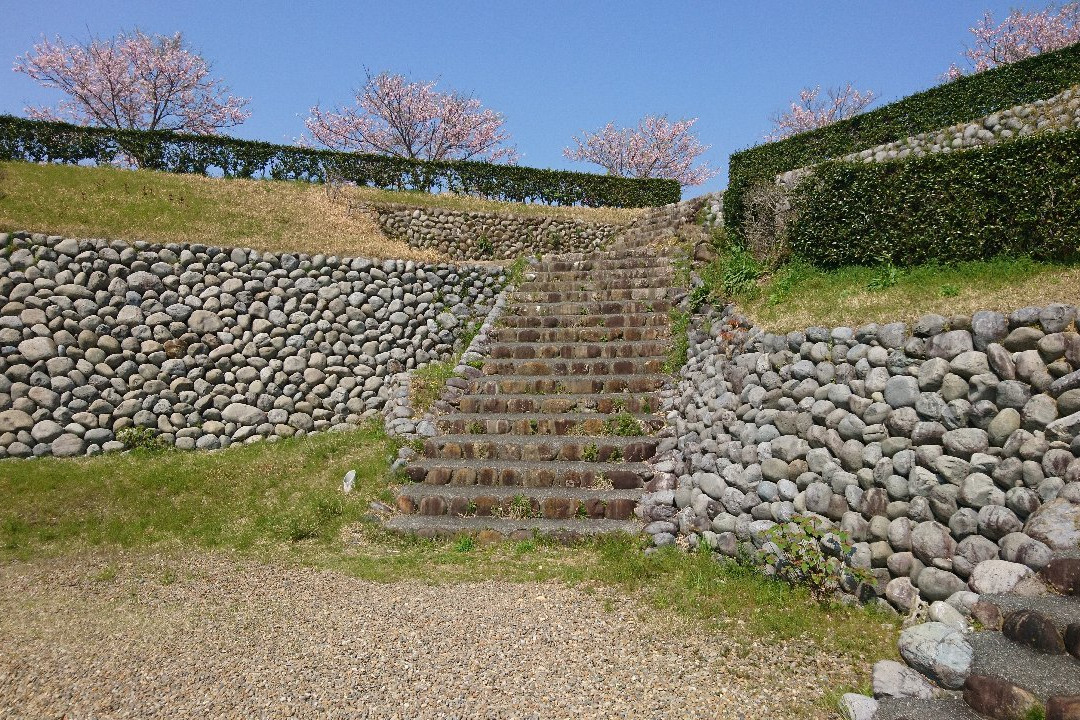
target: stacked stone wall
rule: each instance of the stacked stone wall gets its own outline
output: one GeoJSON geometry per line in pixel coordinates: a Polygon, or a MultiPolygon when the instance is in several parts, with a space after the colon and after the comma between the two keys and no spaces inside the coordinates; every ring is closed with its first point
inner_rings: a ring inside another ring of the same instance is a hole
{"type": "Polygon", "coordinates": [[[17,233],[0,235],[0,457],[67,456],[122,449],[132,427],[176,447],[212,449],[260,438],[298,435],[352,423],[377,413],[391,392],[389,378],[399,372],[451,356],[462,327],[488,313],[505,281],[501,268],[356,259],[177,244],[128,243],[17,233]]]}
{"type": "Polygon", "coordinates": [[[986,560],[999,558],[1040,570],[1056,551],[1076,552],[1080,540],[1080,344],[1074,306],[1052,305],[1004,314],[989,311],[949,318],[928,315],[910,327],[904,323],[771,334],[753,326],[730,306],[713,317],[709,334],[697,330],[679,387],[667,400],[669,431],[661,444],[640,513],[657,545],[673,543],[681,536],[691,545],[705,542],[724,555],[735,556],[760,549],[770,528],[797,515],[813,515],[850,534],[855,544],[852,562],[873,572],[871,591],[906,611],[915,599],[943,600],[966,587],[973,567],[986,560]]]}
{"type": "Polygon", "coordinates": [[[518,256],[556,252],[594,252],[606,246],[624,227],[617,225],[585,222],[566,218],[450,210],[394,204],[376,204],[371,206],[380,227],[388,237],[406,242],[413,247],[433,250],[454,258],[473,260],[512,259],[518,256]]]}

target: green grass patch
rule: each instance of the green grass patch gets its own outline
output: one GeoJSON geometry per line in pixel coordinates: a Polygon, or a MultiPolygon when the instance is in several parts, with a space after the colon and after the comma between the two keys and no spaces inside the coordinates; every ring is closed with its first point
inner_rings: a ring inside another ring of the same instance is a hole
{"type": "MultiPolygon", "coordinates": [[[[867,609],[821,606],[806,591],[766,578],[751,569],[670,547],[645,555],[646,538],[615,535],[566,547],[541,538],[485,546],[474,539],[428,540],[390,535],[369,514],[370,501],[385,496],[389,482],[388,467],[397,446],[375,426],[349,432],[312,434],[303,438],[240,446],[211,454],[165,450],[88,458],[4,461],[0,485],[0,561],[81,553],[87,549],[162,552],[223,551],[267,560],[335,569],[374,581],[466,582],[499,579],[518,582],[556,580],[585,588],[608,586],[651,607],[691,618],[706,628],[738,634],[750,641],[802,641],[864,661],[894,656],[897,622],[867,609]],[[357,470],[355,490],[346,496],[339,487],[347,469],[357,470]]],[[[523,496],[511,511],[527,518],[534,512],[523,496]]],[[[108,583],[115,572],[108,563],[96,579],[108,583]]],[[[166,573],[161,582],[178,581],[166,573]]]]}
{"type": "Polygon", "coordinates": [[[1006,312],[1028,305],[1045,305],[1052,302],[1080,303],[1080,265],[1039,262],[1026,258],[999,258],[994,260],[946,264],[928,264],[902,268],[891,265],[872,267],[855,266],[822,271],[802,262],[794,261],[775,269],[752,285],[729,295],[754,320],[769,330],[782,332],[814,326],[857,326],[871,322],[913,321],[929,312],[943,315],[970,314],[981,309],[994,309],[1006,312]]]}
{"type": "Polygon", "coordinates": [[[30,549],[109,545],[124,547],[144,547],[168,542],[198,548],[242,550],[281,543],[314,542],[327,545],[336,541],[342,525],[360,520],[377,488],[386,485],[382,476],[394,446],[376,426],[345,433],[323,433],[302,438],[240,446],[216,453],[139,450],[123,454],[73,460],[49,458],[4,463],[4,472],[0,474],[0,494],[5,500],[0,511],[0,547],[15,554],[30,549]],[[358,487],[348,496],[340,491],[341,479],[349,469],[357,470],[358,487]]]}
{"type": "Polygon", "coordinates": [[[432,362],[422,368],[412,371],[410,380],[411,404],[415,411],[424,412],[428,410],[439,397],[448,379],[454,376],[454,369],[457,363],[447,362],[432,362]]]}
{"type": "Polygon", "coordinates": [[[672,339],[672,345],[664,366],[664,371],[668,373],[678,372],[685,364],[687,360],[689,345],[688,331],[691,317],[689,313],[675,308],[670,311],[670,319],[672,339]]]}

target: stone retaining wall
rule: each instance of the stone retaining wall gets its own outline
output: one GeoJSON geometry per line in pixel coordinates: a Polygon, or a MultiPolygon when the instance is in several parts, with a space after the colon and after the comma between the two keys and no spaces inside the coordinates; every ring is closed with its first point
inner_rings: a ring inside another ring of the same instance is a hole
{"type": "Polygon", "coordinates": [[[450,357],[462,324],[487,314],[505,281],[500,268],[424,264],[410,261],[377,261],[176,244],[159,245],[0,233],[0,457],[91,454],[122,448],[126,428],[146,428],[161,441],[182,448],[217,448],[262,437],[290,436],[357,422],[381,408],[389,393],[388,377],[426,362],[450,357]]]}
{"type": "MultiPolygon", "coordinates": [[[[1037,133],[1070,130],[1080,127],[1080,84],[1050,98],[996,112],[970,122],[962,123],[932,132],[923,133],[867,149],[841,157],[842,161],[870,163],[964,150],[993,144],[1016,137],[1026,137],[1037,133]]],[[[809,172],[809,168],[800,168],[778,175],[777,184],[791,189],[809,172]]]]}
{"type": "Polygon", "coordinates": [[[450,257],[474,260],[511,259],[524,255],[553,252],[591,252],[599,250],[625,228],[617,225],[590,223],[564,218],[461,211],[393,204],[370,205],[382,230],[388,237],[405,241],[412,247],[435,250],[450,257]]]}
{"type": "Polygon", "coordinates": [[[943,600],[964,587],[974,565],[996,557],[1040,569],[1054,550],[1076,550],[1080,538],[1080,462],[1080,336],[1076,331],[1076,307],[1053,305],[1019,310],[1008,316],[990,311],[950,319],[928,315],[911,327],[901,323],[850,328],[813,328],[781,336],[761,331],[729,307],[713,316],[709,335],[697,330],[679,388],[667,398],[669,429],[661,444],[640,512],[658,546],[683,537],[693,546],[703,541],[729,557],[762,546],[767,529],[798,514],[814,514],[849,532],[855,543],[853,562],[874,572],[873,592],[902,608],[914,592],[929,601],[943,600]]]}

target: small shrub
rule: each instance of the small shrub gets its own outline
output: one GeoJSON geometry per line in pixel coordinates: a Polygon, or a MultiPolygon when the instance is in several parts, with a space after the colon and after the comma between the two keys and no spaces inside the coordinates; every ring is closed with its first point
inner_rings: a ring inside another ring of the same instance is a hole
{"type": "Polygon", "coordinates": [[[847,533],[840,531],[827,531],[820,527],[817,520],[810,516],[796,516],[791,522],[774,526],[766,534],[768,542],[756,553],[755,564],[775,567],[777,577],[796,585],[806,586],[814,597],[820,600],[826,600],[839,589],[846,576],[853,576],[859,583],[869,579],[867,570],[853,567],[849,562],[854,549],[847,533]],[[830,545],[833,552],[826,552],[824,545],[830,545]]]}
{"type": "Polygon", "coordinates": [[[119,430],[116,435],[118,441],[123,443],[128,449],[149,451],[163,449],[164,445],[157,435],[156,431],[151,428],[131,426],[119,430]]]}
{"type": "Polygon", "coordinates": [[[467,553],[472,551],[475,547],[475,541],[472,536],[464,535],[456,540],[454,544],[454,550],[459,553],[467,553]]]}
{"type": "Polygon", "coordinates": [[[477,238],[476,245],[477,249],[481,256],[486,257],[493,257],[495,249],[493,244],[489,238],[485,235],[482,235],[477,238]]]}
{"type": "Polygon", "coordinates": [[[598,446],[594,443],[591,443],[584,448],[583,449],[581,455],[583,460],[589,462],[593,462],[597,461],[599,454],[598,446]]]}
{"type": "Polygon", "coordinates": [[[517,495],[512,498],[508,509],[507,516],[514,519],[526,519],[532,517],[534,514],[530,499],[522,495],[517,495]]]}
{"type": "Polygon", "coordinates": [[[875,270],[867,284],[867,290],[874,292],[879,292],[892,287],[896,285],[903,275],[903,270],[890,263],[886,263],[875,270]]]}
{"type": "Polygon", "coordinates": [[[750,297],[754,295],[757,289],[756,284],[764,271],[763,267],[748,250],[736,246],[731,248],[725,256],[721,258],[720,285],[725,294],[730,297],[750,297]]]}

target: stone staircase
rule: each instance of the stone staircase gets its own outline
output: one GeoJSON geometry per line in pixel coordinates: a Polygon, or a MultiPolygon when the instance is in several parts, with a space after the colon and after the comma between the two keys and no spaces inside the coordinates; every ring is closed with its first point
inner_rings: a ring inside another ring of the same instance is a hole
{"type": "Polygon", "coordinates": [[[565,539],[618,531],[636,532],[641,528],[633,513],[651,473],[645,462],[655,454],[658,440],[650,435],[664,425],[657,393],[671,381],[665,367],[671,345],[668,314],[678,296],[670,257],[648,245],[648,238],[631,236],[603,253],[551,255],[530,267],[525,280],[512,294],[492,338],[489,355],[475,377],[451,380],[453,397],[443,404],[436,423],[438,434],[426,440],[422,454],[405,467],[408,481],[396,489],[397,514],[386,523],[391,529],[431,537],[470,533],[522,539],[538,533],[565,539]]]}
{"type": "MultiPolygon", "coordinates": [[[[874,688],[878,699],[872,720],[1017,720],[1044,716],[1031,711],[1032,706],[1044,708],[1046,720],[1074,720],[1080,717],[1080,560],[1075,557],[1056,557],[1037,575],[1038,583],[1027,582],[1008,594],[982,594],[971,608],[973,618],[979,621],[981,629],[964,637],[970,654],[962,687],[945,693],[922,681],[908,684],[906,697],[896,697],[879,678],[876,666],[874,688]]],[[[930,668],[916,668],[940,681],[933,671],[941,668],[942,675],[957,658],[941,650],[930,668]]]]}

